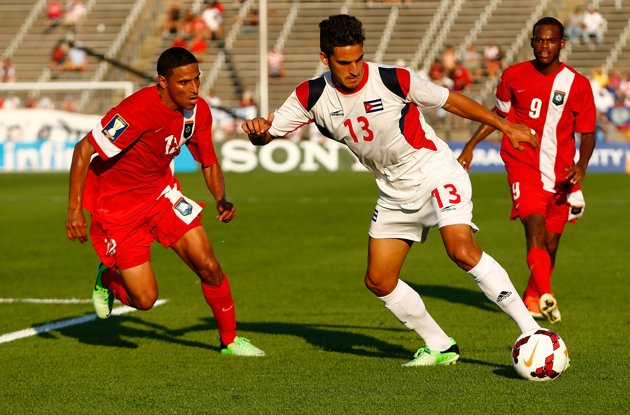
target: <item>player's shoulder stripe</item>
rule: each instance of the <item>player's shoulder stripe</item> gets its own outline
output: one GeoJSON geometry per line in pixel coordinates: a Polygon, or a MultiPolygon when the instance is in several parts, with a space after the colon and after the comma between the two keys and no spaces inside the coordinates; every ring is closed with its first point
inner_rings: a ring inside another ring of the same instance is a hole
{"type": "Polygon", "coordinates": [[[315,105],[323,93],[325,88],[326,84],[324,77],[320,75],[320,77],[302,82],[296,89],[296,94],[299,101],[304,108],[308,111],[315,105]]]}
{"type": "Polygon", "coordinates": [[[406,98],[410,89],[410,74],[407,69],[395,67],[387,67],[379,66],[378,68],[380,76],[385,86],[393,93],[402,98],[406,98]]]}

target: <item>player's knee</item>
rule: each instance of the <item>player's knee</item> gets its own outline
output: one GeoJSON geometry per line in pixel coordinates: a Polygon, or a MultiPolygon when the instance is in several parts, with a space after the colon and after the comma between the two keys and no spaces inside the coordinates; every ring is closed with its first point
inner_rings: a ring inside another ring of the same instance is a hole
{"type": "Polygon", "coordinates": [[[198,267],[196,271],[201,280],[205,283],[211,286],[218,286],[221,282],[223,278],[223,273],[219,263],[216,259],[212,258],[207,258],[202,265],[198,267]]]}
{"type": "Polygon", "coordinates": [[[396,286],[397,280],[396,278],[389,278],[378,273],[373,272],[368,270],[365,275],[364,282],[367,288],[373,293],[377,296],[381,297],[386,295],[392,292],[396,286]]]}
{"type": "Polygon", "coordinates": [[[133,297],[133,304],[136,309],[141,310],[150,310],[154,305],[158,298],[157,293],[153,294],[154,293],[146,293],[139,296],[133,297]]]}
{"type": "Polygon", "coordinates": [[[465,245],[459,245],[454,247],[453,247],[447,251],[449,258],[458,266],[465,271],[468,271],[474,267],[479,261],[481,257],[481,251],[477,250],[465,245]]]}

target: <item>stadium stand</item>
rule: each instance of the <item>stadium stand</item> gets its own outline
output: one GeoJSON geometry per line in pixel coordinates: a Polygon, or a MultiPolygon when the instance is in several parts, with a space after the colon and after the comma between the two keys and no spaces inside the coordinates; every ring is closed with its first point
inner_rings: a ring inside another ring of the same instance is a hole
{"type": "MultiPolygon", "coordinates": [[[[448,46],[454,47],[459,58],[471,43],[482,55],[484,45],[496,44],[503,53],[503,65],[530,58],[531,51],[528,43],[532,22],[545,15],[554,15],[563,20],[574,7],[595,4],[608,22],[603,44],[593,48],[579,43],[570,44],[564,52],[564,60],[588,76],[595,67],[614,68],[625,74],[630,72],[630,3],[617,0],[603,0],[592,2],[576,0],[425,0],[395,5],[359,0],[304,1],[295,0],[269,0],[268,4],[268,45],[282,51],[285,57],[286,76],[269,80],[269,109],[277,107],[299,82],[324,70],[317,58],[319,51],[317,29],[318,21],[331,14],[348,12],[363,20],[368,36],[365,47],[366,59],[391,64],[404,61],[406,65],[418,70],[426,70],[448,46]]],[[[155,60],[161,51],[172,44],[173,37],[162,35],[167,10],[172,0],[84,0],[88,11],[86,21],[73,34],[61,26],[47,31],[44,19],[47,0],[4,0],[0,44],[5,45],[1,57],[10,57],[16,69],[19,82],[47,81],[52,78],[49,63],[53,47],[61,38],[79,42],[95,56],[88,57],[87,70],[80,72],[62,72],[55,75],[56,81],[132,81],[139,87],[146,85],[155,75],[155,60]],[[102,65],[98,56],[106,56],[124,65],[102,65]],[[134,7],[141,9],[130,23],[130,15],[134,7]],[[130,26],[129,33],[123,33],[125,25],[130,26]],[[130,73],[125,67],[137,70],[130,73]]],[[[234,1],[226,0],[224,4],[223,40],[209,40],[202,65],[204,93],[210,90],[227,106],[235,106],[247,90],[257,97],[259,89],[258,27],[243,25],[249,15],[260,6],[257,0],[234,1]]],[[[467,93],[490,106],[496,79],[482,74],[467,93]]],[[[182,9],[200,13],[204,6],[203,0],[179,0],[182,9]]],[[[79,109],[83,111],[102,113],[104,103],[97,107],[79,109]]],[[[59,93],[53,99],[63,99],[59,93]]]]}

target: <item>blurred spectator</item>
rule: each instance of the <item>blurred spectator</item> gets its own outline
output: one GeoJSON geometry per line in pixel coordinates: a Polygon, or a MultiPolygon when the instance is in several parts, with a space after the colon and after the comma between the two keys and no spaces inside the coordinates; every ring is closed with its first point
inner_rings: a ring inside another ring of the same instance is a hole
{"type": "Polygon", "coordinates": [[[568,18],[568,21],[565,27],[565,36],[567,40],[571,42],[575,42],[582,38],[582,31],[583,25],[584,15],[581,10],[580,7],[576,7],[568,18]]]}
{"type": "Polygon", "coordinates": [[[614,68],[610,70],[608,77],[607,89],[613,94],[616,102],[621,101],[620,86],[622,80],[622,76],[617,69],[614,68]]]}
{"type": "Polygon", "coordinates": [[[14,94],[13,93],[9,93],[9,94],[4,100],[4,102],[2,108],[5,109],[16,109],[21,107],[22,105],[21,99],[14,94]]]}
{"type": "Polygon", "coordinates": [[[603,43],[603,35],[607,27],[607,22],[603,16],[599,12],[596,7],[590,5],[583,18],[583,25],[582,40],[584,44],[590,44],[590,39],[594,38],[597,45],[603,43]]]}
{"type": "Polygon", "coordinates": [[[71,95],[66,95],[63,100],[61,104],[61,109],[65,111],[72,112],[76,112],[77,110],[77,106],[76,99],[71,95]]]}
{"type": "Polygon", "coordinates": [[[55,106],[53,102],[48,95],[43,95],[36,103],[36,108],[41,109],[55,109],[55,106]]]}
{"type": "Polygon", "coordinates": [[[446,74],[450,74],[453,69],[454,69],[455,65],[455,49],[451,46],[447,46],[442,53],[442,56],[441,60],[444,71],[446,74]]]}
{"type": "Polygon", "coordinates": [[[271,51],[268,54],[267,59],[269,75],[274,78],[280,77],[284,77],[285,75],[284,56],[282,52],[273,47],[271,51]]]}
{"type": "Polygon", "coordinates": [[[226,116],[224,111],[219,110],[219,107],[221,107],[221,99],[212,92],[214,91],[209,91],[207,95],[203,97],[208,104],[209,104],[212,115],[213,122],[212,124],[213,140],[218,141],[223,141],[225,138],[224,123],[225,125],[226,116]]]}
{"type": "Polygon", "coordinates": [[[170,35],[176,35],[181,33],[182,20],[182,16],[181,5],[177,2],[172,2],[169,6],[166,13],[166,20],[163,32],[163,37],[167,37],[170,35]]]}
{"type": "Polygon", "coordinates": [[[244,27],[243,32],[246,33],[254,33],[259,23],[259,13],[257,8],[253,8],[249,10],[247,17],[242,22],[244,27]]]}
{"type": "Polygon", "coordinates": [[[64,26],[69,29],[74,31],[79,26],[82,24],[87,16],[87,10],[81,0],[71,0],[66,6],[65,14],[63,21],[64,26]]]}
{"type": "Polygon", "coordinates": [[[601,114],[607,114],[610,109],[615,105],[615,101],[613,96],[610,92],[606,87],[602,87],[597,81],[591,79],[591,87],[593,91],[594,98],[597,111],[601,114]]]}
{"type": "Polygon", "coordinates": [[[205,59],[205,53],[207,49],[207,44],[205,38],[200,34],[196,34],[190,44],[189,49],[195,56],[200,63],[203,63],[205,59]]]}
{"type": "Polygon", "coordinates": [[[502,61],[502,53],[499,47],[495,44],[491,44],[484,47],[484,62],[486,75],[490,77],[495,77],[498,73],[501,67],[502,61]]]}
{"type": "Polygon", "coordinates": [[[87,53],[83,50],[80,42],[76,42],[68,49],[68,64],[65,70],[72,71],[78,71],[82,72],[87,70],[87,53]]]}
{"type": "Polygon", "coordinates": [[[187,43],[183,35],[181,34],[177,34],[175,38],[171,43],[171,46],[174,47],[178,47],[187,48],[187,43]]]}
{"type": "Polygon", "coordinates": [[[628,108],[630,108],[630,73],[626,73],[623,77],[620,83],[619,89],[621,98],[622,98],[624,106],[628,108]]]}
{"type": "Polygon", "coordinates": [[[69,47],[67,43],[63,40],[59,40],[55,47],[53,48],[51,56],[51,60],[49,66],[53,73],[57,73],[65,70],[68,63],[68,53],[69,47]]]}
{"type": "Polygon", "coordinates": [[[0,82],[5,83],[14,83],[16,80],[16,73],[14,65],[11,62],[9,58],[5,58],[2,60],[2,64],[0,68],[0,82]]]}
{"type": "Polygon", "coordinates": [[[601,67],[597,67],[592,69],[591,74],[591,79],[601,88],[606,88],[609,82],[609,78],[607,72],[601,67]]]}
{"type": "Polygon", "coordinates": [[[257,107],[255,101],[254,101],[252,92],[247,90],[243,94],[241,98],[238,103],[238,107],[233,111],[242,118],[238,120],[235,127],[237,132],[241,130],[242,119],[251,119],[257,117],[257,107]]]}
{"type": "Polygon", "coordinates": [[[469,89],[473,82],[473,77],[469,70],[464,66],[460,60],[455,60],[455,67],[453,68],[451,77],[453,80],[454,85],[453,88],[456,91],[460,92],[464,92],[469,89]]]}
{"type": "Polygon", "coordinates": [[[57,0],[50,0],[47,6],[46,13],[45,23],[47,27],[47,31],[48,31],[56,27],[61,23],[63,12],[63,6],[61,2],[57,0]]]}
{"type": "Polygon", "coordinates": [[[205,37],[209,37],[209,32],[207,27],[203,19],[199,15],[194,13],[190,8],[184,14],[182,27],[182,31],[186,39],[189,40],[194,38],[198,35],[205,37]]]}
{"type": "Polygon", "coordinates": [[[444,68],[440,60],[436,59],[429,69],[428,76],[429,80],[434,83],[440,85],[449,89],[449,90],[453,90],[454,86],[452,79],[447,76],[444,70],[444,68]]]}
{"type": "Polygon", "coordinates": [[[223,18],[224,8],[222,4],[218,1],[210,1],[206,6],[201,16],[205,23],[209,31],[211,40],[217,40],[222,39],[222,32],[223,18]]]}
{"type": "Polygon", "coordinates": [[[475,78],[482,75],[482,58],[475,45],[470,44],[464,53],[463,58],[463,64],[471,73],[475,78]]]}

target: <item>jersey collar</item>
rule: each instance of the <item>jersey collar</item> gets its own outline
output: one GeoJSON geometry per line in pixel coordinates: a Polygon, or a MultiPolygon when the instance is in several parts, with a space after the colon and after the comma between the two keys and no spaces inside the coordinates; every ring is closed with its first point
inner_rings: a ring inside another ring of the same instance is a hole
{"type": "Polygon", "coordinates": [[[350,91],[344,91],[338,88],[335,84],[334,80],[332,80],[332,76],[331,75],[331,80],[333,85],[338,92],[344,95],[351,95],[359,91],[364,87],[367,82],[369,74],[369,65],[364,60],[363,65],[363,75],[362,79],[360,83],[354,90],[350,91]]]}

